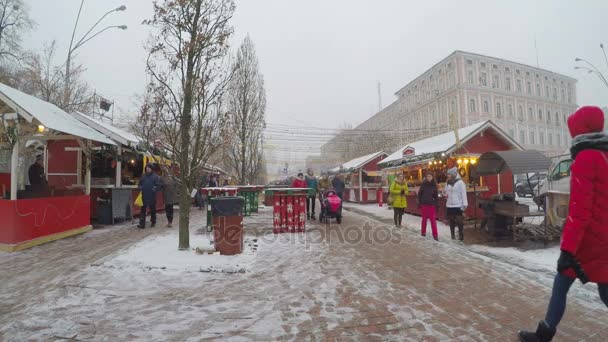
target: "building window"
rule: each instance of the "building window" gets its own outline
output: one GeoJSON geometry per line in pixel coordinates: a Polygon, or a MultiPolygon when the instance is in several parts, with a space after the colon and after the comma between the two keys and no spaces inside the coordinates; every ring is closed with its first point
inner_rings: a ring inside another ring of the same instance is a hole
{"type": "Polygon", "coordinates": [[[567,100],[568,104],[571,104],[572,102],[572,92],[570,88],[568,88],[567,100]]]}
{"type": "Polygon", "coordinates": [[[539,134],[539,145],[544,145],[545,143],[545,134],[542,130],[539,134]]]}
{"type": "Polygon", "coordinates": [[[475,99],[470,99],[469,102],[469,113],[474,113],[476,110],[476,106],[475,99]]]}
{"type": "Polygon", "coordinates": [[[524,106],[520,105],[518,107],[518,120],[523,121],[524,117],[523,116],[523,107],[524,106]]]}
{"type": "Polygon", "coordinates": [[[481,62],[480,64],[481,68],[485,68],[486,66],[485,62],[481,62]]]}
{"type": "Polygon", "coordinates": [[[511,138],[515,138],[514,135],[514,129],[509,129],[509,135],[511,138]]]}
{"type": "Polygon", "coordinates": [[[499,75],[493,75],[492,84],[492,88],[500,88],[499,79],[499,75]]]}
{"type": "Polygon", "coordinates": [[[551,112],[549,111],[547,111],[547,123],[550,123],[551,121],[551,112]]]}
{"type": "Polygon", "coordinates": [[[540,83],[536,83],[536,96],[540,97],[541,95],[541,90],[540,83]]]}
{"type": "Polygon", "coordinates": [[[489,113],[489,103],[487,100],[483,102],[483,112],[485,113],[489,113]]]}
{"type": "Polygon", "coordinates": [[[549,133],[548,135],[548,139],[547,143],[549,146],[553,145],[553,137],[552,133],[549,133]]]}
{"type": "Polygon", "coordinates": [[[496,116],[499,118],[503,117],[502,116],[502,109],[501,104],[502,103],[498,102],[496,104],[496,116]]]}
{"type": "Polygon", "coordinates": [[[506,81],[505,85],[505,89],[508,91],[511,91],[511,78],[509,77],[507,77],[505,83],[506,81]]]}
{"type": "Polygon", "coordinates": [[[530,121],[534,121],[534,115],[533,108],[531,107],[529,107],[529,111],[528,116],[529,116],[528,120],[530,121]]]}
{"type": "Polygon", "coordinates": [[[536,144],[535,133],[534,131],[530,131],[529,134],[529,143],[530,145],[534,145],[536,144]]]}
{"type": "Polygon", "coordinates": [[[519,139],[519,143],[521,144],[525,144],[526,143],[525,138],[525,131],[522,130],[518,133],[520,133],[519,139]]]}
{"type": "Polygon", "coordinates": [[[545,87],[545,93],[547,98],[550,98],[549,86],[547,84],[545,87]]]}
{"type": "Polygon", "coordinates": [[[564,125],[567,124],[567,118],[566,114],[563,114],[563,123],[564,125]]]}
{"type": "Polygon", "coordinates": [[[561,92],[561,101],[564,102],[565,102],[565,91],[562,87],[561,92]]]}
{"type": "Polygon", "coordinates": [[[560,126],[559,125],[559,121],[560,123],[559,116],[559,112],[556,112],[555,115],[555,121],[556,125],[560,126]]]}
{"type": "Polygon", "coordinates": [[[555,86],[553,89],[553,100],[557,100],[557,89],[555,86]]]}
{"type": "Polygon", "coordinates": [[[513,112],[513,106],[510,104],[509,103],[507,109],[507,113],[509,117],[509,118],[513,118],[514,113],[513,112]]]}
{"type": "Polygon", "coordinates": [[[562,146],[561,138],[560,134],[557,134],[556,137],[556,142],[557,146],[562,146]]]}
{"type": "Polygon", "coordinates": [[[531,82],[529,81],[527,81],[527,94],[531,94],[530,95],[532,94],[531,82]]]}
{"type": "Polygon", "coordinates": [[[467,72],[467,80],[469,84],[474,84],[474,74],[472,69],[469,69],[467,72]]]}
{"type": "Polygon", "coordinates": [[[516,91],[520,93],[522,92],[522,81],[521,79],[517,79],[516,82],[516,91]]]}
{"type": "Polygon", "coordinates": [[[473,63],[473,61],[471,60],[467,60],[467,64],[472,65],[473,63]]]}
{"type": "Polygon", "coordinates": [[[542,109],[539,109],[538,112],[538,121],[541,121],[542,123],[543,119],[543,114],[542,109]]]}
{"type": "Polygon", "coordinates": [[[481,72],[480,77],[480,85],[483,86],[487,86],[487,73],[483,72],[481,72]]]}

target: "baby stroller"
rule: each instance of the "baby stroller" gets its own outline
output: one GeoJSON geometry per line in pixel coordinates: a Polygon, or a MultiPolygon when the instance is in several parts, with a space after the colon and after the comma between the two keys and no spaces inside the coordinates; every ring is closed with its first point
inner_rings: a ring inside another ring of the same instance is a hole
{"type": "Polygon", "coordinates": [[[332,218],[335,218],[338,224],[341,224],[342,218],[342,200],[339,198],[334,190],[328,190],[321,194],[321,213],[319,219],[320,223],[329,223],[332,218]]]}

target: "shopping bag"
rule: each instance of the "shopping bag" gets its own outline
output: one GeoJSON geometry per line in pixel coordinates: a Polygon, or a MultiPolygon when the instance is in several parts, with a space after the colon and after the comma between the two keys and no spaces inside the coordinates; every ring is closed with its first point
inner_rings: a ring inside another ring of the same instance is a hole
{"type": "Polygon", "coordinates": [[[143,202],[143,197],[141,191],[136,198],[134,204],[139,207],[143,207],[144,203],[143,202]]]}

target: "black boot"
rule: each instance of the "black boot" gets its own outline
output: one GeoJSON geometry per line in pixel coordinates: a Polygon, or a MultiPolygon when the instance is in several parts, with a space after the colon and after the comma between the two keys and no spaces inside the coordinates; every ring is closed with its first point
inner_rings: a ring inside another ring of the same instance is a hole
{"type": "Polygon", "coordinates": [[[550,342],[556,334],[556,329],[548,327],[544,321],[540,321],[538,325],[536,332],[534,333],[526,331],[520,331],[518,335],[521,342],[550,342]]]}

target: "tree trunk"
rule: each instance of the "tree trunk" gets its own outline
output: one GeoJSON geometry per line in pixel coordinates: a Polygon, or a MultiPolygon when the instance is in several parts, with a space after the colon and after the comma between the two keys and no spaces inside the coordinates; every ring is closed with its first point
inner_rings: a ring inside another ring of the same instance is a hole
{"type": "Polygon", "coordinates": [[[180,192],[179,199],[179,250],[186,250],[190,248],[189,243],[189,227],[191,203],[192,203],[188,187],[183,183],[179,185],[180,192]]]}

